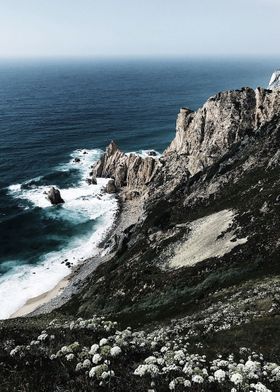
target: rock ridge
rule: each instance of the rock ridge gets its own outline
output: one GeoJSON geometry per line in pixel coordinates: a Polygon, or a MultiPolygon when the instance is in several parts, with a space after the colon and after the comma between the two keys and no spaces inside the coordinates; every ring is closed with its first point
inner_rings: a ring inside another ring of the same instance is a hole
{"type": "Polygon", "coordinates": [[[120,150],[114,141],[111,141],[102,157],[92,168],[92,174],[93,178],[98,177],[110,178],[114,180],[114,183],[117,190],[126,187],[128,191],[143,190],[151,182],[161,165],[158,157],[152,156],[143,157],[137,154],[133,153],[126,154],[120,150]]]}
{"type": "Polygon", "coordinates": [[[270,121],[276,113],[280,112],[280,90],[271,91],[266,89],[258,88],[255,90],[247,87],[240,90],[225,91],[209,98],[203,106],[195,112],[185,109],[181,109],[177,119],[176,128],[176,135],[169,147],[165,150],[164,157],[174,153],[181,155],[184,154],[188,157],[188,162],[187,166],[192,176],[193,175],[214,163],[231,148],[234,143],[239,142],[251,136],[265,123],[270,121]]]}
{"type": "Polygon", "coordinates": [[[119,190],[124,187],[131,191],[138,191],[134,193],[154,193],[155,188],[163,186],[167,191],[171,184],[176,185],[184,178],[188,178],[194,175],[215,163],[237,143],[247,143],[265,123],[270,122],[275,115],[280,112],[280,90],[271,90],[260,88],[254,89],[246,87],[239,90],[232,90],[219,93],[209,98],[204,105],[195,112],[188,108],[182,108],[177,117],[175,138],[160,158],[151,156],[145,157],[135,154],[126,154],[119,149],[115,142],[111,142],[100,160],[93,166],[93,176],[109,178],[114,179],[116,188],[119,190]]]}

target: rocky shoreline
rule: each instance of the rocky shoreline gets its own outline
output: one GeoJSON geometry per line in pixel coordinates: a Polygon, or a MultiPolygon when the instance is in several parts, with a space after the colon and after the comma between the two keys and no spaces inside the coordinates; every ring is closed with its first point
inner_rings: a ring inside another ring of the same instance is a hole
{"type": "Polygon", "coordinates": [[[224,92],[209,98],[203,107],[195,112],[184,107],[178,115],[175,139],[162,155],[145,157],[121,152],[112,141],[101,159],[92,167],[91,184],[99,176],[111,179],[107,192],[115,192],[120,201],[120,213],[115,225],[100,246],[109,253],[89,259],[78,266],[62,294],[34,312],[33,316],[0,322],[0,374],[14,387],[27,383],[30,391],[37,391],[33,380],[44,380],[45,390],[78,391],[150,392],[183,391],[210,392],[229,391],[280,392],[279,320],[280,316],[280,194],[280,89],[244,89],[224,92]]]}
{"type": "Polygon", "coordinates": [[[88,180],[89,184],[95,184],[98,177],[109,178],[105,191],[109,193],[115,193],[119,201],[119,212],[113,227],[99,246],[99,254],[92,258],[85,260],[74,268],[68,278],[68,282],[61,293],[28,314],[30,316],[51,312],[65,304],[86,285],[87,279],[99,265],[113,259],[125,246],[127,239],[127,231],[135,226],[139,226],[155,202],[167,194],[171,195],[179,184],[187,184],[189,179],[200,173],[220,160],[223,155],[240,144],[246,146],[262,126],[272,121],[275,115],[280,109],[280,94],[278,89],[273,90],[244,88],[240,90],[219,93],[214,97],[210,97],[203,107],[196,112],[186,108],[182,108],[178,115],[176,126],[176,136],[161,157],[152,151],[145,157],[133,153],[127,154],[123,153],[113,140],[109,145],[100,160],[93,165],[88,180]]]}
{"type": "Polygon", "coordinates": [[[119,209],[112,227],[105,235],[98,247],[98,254],[95,256],[82,261],[77,265],[72,268],[70,274],[61,280],[53,289],[34,298],[30,298],[26,303],[11,316],[11,318],[20,317],[30,317],[51,312],[65,304],[78,292],[83,288],[87,281],[88,276],[93,273],[100,264],[107,262],[117,254],[121,249],[127,228],[136,224],[141,217],[143,200],[140,197],[135,200],[128,200],[124,201],[122,195],[117,195],[119,205],[119,209]]]}

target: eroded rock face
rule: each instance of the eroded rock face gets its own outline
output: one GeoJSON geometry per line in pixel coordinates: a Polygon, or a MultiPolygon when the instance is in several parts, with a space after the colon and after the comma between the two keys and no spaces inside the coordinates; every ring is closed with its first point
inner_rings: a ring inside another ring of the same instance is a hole
{"type": "Polygon", "coordinates": [[[55,205],[64,203],[64,201],[61,196],[60,192],[57,188],[53,187],[51,187],[48,192],[47,195],[48,200],[52,203],[51,204],[55,205]]]}
{"type": "Polygon", "coordinates": [[[93,174],[99,177],[110,177],[114,179],[117,190],[125,186],[130,190],[135,190],[140,193],[159,194],[160,190],[165,193],[170,191],[183,181],[187,182],[190,177],[219,161],[236,143],[249,143],[261,127],[272,120],[275,115],[280,112],[280,89],[270,90],[259,88],[255,90],[246,87],[240,90],[226,91],[209,98],[203,107],[194,112],[187,108],[182,108],[177,118],[176,131],[175,137],[160,159],[152,156],[144,158],[135,154],[125,154],[121,152],[115,143],[111,142],[102,158],[94,167],[93,174]]]}
{"type": "Polygon", "coordinates": [[[271,89],[280,88],[280,70],[275,71],[272,75],[271,80],[270,80],[268,88],[271,89]]]}
{"type": "Polygon", "coordinates": [[[93,168],[93,177],[97,177],[112,178],[117,189],[127,186],[129,190],[140,189],[146,186],[152,179],[160,166],[158,158],[150,156],[144,158],[136,154],[125,154],[117,147],[116,143],[112,141],[106,149],[105,153],[99,161],[95,165],[93,168]]]}
{"type": "Polygon", "coordinates": [[[176,136],[165,152],[165,156],[175,153],[180,155],[185,154],[188,160],[187,168],[192,175],[212,164],[228,151],[233,144],[242,140],[251,135],[265,123],[271,120],[274,115],[280,111],[280,91],[276,90],[272,91],[259,88],[255,90],[248,88],[244,88],[240,90],[227,91],[210,98],[197,112],[192,112],[188,109],[181,109],[177,119],[176,132],[176,136]]]}

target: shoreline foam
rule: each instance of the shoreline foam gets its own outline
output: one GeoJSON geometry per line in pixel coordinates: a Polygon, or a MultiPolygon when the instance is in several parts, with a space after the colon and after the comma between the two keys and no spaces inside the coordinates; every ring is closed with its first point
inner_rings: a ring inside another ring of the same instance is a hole
{"type": "MultiPolygon", "coordinates": [[[[0,295],[3,299],[2,306],[0,310],[1,319],[9,318],[14,315],[33,300],[46,296],[49,300],[54,297],[50,293],[56,292],[55,288],[60,285],[71,272],[65,263],[66,259],[70,262],[74,269],[86,260],[99,252],[98,247],[114,223],[116,214],[118,210],[118,204],[116,198],[111,195],[102,193],[102,189],[108,180],[99,178],[96,186],[86,184],[89,170],[89,164],[94,162],[99,156],[99,150],[77,150],[71,156],[70,162],[60,166],[56,169],[67,171],[73,167],[80,168],[80,179],[75,187],[61,189],[66,203],[60,208],[52,207],[49,202],[45,199],[43,191],[51,185],[26,188],[22,188],[20,184],[10,186],[9,190],[15,199],[25,199],[30,201],[34,206],[42,209],[47,208],[47,214],[54,218],[58,215],[64,219],[78,221],[94,221],[94,226],[88,233],[81,236],[72,238],[63,248],[57,251],[42,254],[37,265],[21,263],[21,259],[13,261],[7,260],[7,264],[13,262],[13,268],[0,279],[0,295]],[[74,163],[74,158],[80,156],[80,163],[74,163]]],[[[38,306],[43,304],[38,302],[38,306]]]]}
{"type": "MultiPolygon", "coordinates": [[[[84,260],[73,268],[72,272],[66,277],[60,280],[54,288],[38,296],[28,299],[25,304],[9,317],[12,318],[30,316],[34,316],[39,314],[48,313],[66,303],[81,287],[88,276],[90,274],[101,264],[108,261],[112,256],[113,258],[116,252],[106,253],[106,246],[99,248],[98,254],[84,260]]],[[[116,215],[112,229],[108,231],[103,239],[98,245],[102,245],[107,239],[115,235],[121,235],[127,227],[137,222],[142,210],[142,198],[127,201],[120,206],[118,215],[116,215]]]]}
{"type": "Polygon", "coordinates": [[[25,304],[21,307],[8,318],[13,318],[22,317],[27,315],[31,313],[37,309],[41,306],[47,303],[62,293],[69,283],[69,275],[64,278],[60,280],[54,288],[39,295],[35,297],[28,299],[25,304]]]}

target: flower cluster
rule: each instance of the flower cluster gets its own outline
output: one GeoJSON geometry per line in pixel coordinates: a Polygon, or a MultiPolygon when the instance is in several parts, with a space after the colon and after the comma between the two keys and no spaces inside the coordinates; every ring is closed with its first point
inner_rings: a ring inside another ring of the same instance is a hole
{"type": "MultiPolygon", "coordinates": [[[[159,390],[183,391],[190,390],[202,391],[213,385],[220,386],[223,391],[237,392],[235,391],[270,392],[272,387],[280,382],[280,366],[275,363],[265,361],[262,355],[256,353],[245,347],[240,348],[238,355],[231,354],[226,357],[219,355],[210,361],[203,353],[191,352],[189,343],[191,329],[182,328],[183,320],[177,320],[176,329],[173,324],[149,332],[143,331],[134,331],[129,327],[120,331],[116,322],[107,321],[102,317],[95,316],[87,320],[80,318],[74,321],[60,322],[54,319],[30,344],[12,347],[12,342],[9,341],[9,354],[12,359],[22,358],[31,353],[44,354],[51,361],[57,361],[78,377],[84,377],[89,382],[98,383],[99,387],[105,387],[109,382],[111,386],[120,376],[122,369],[126,368],[126,377],[149,386],[149,390],[155,392],[159,390]],[[64,336],[78,336],[83,332],[92,337],[88,346],[75,341],[61,346],[57,350],[56,339],[56,331],[64,336]],[[128,362],[133,358],[132,363],[128,362]]],[[[198,351],[203,352],[203,346],[200,342],[195,345],[198,351]]],[[[186,322],[190,322],[189,317],[186,322]]]]}

